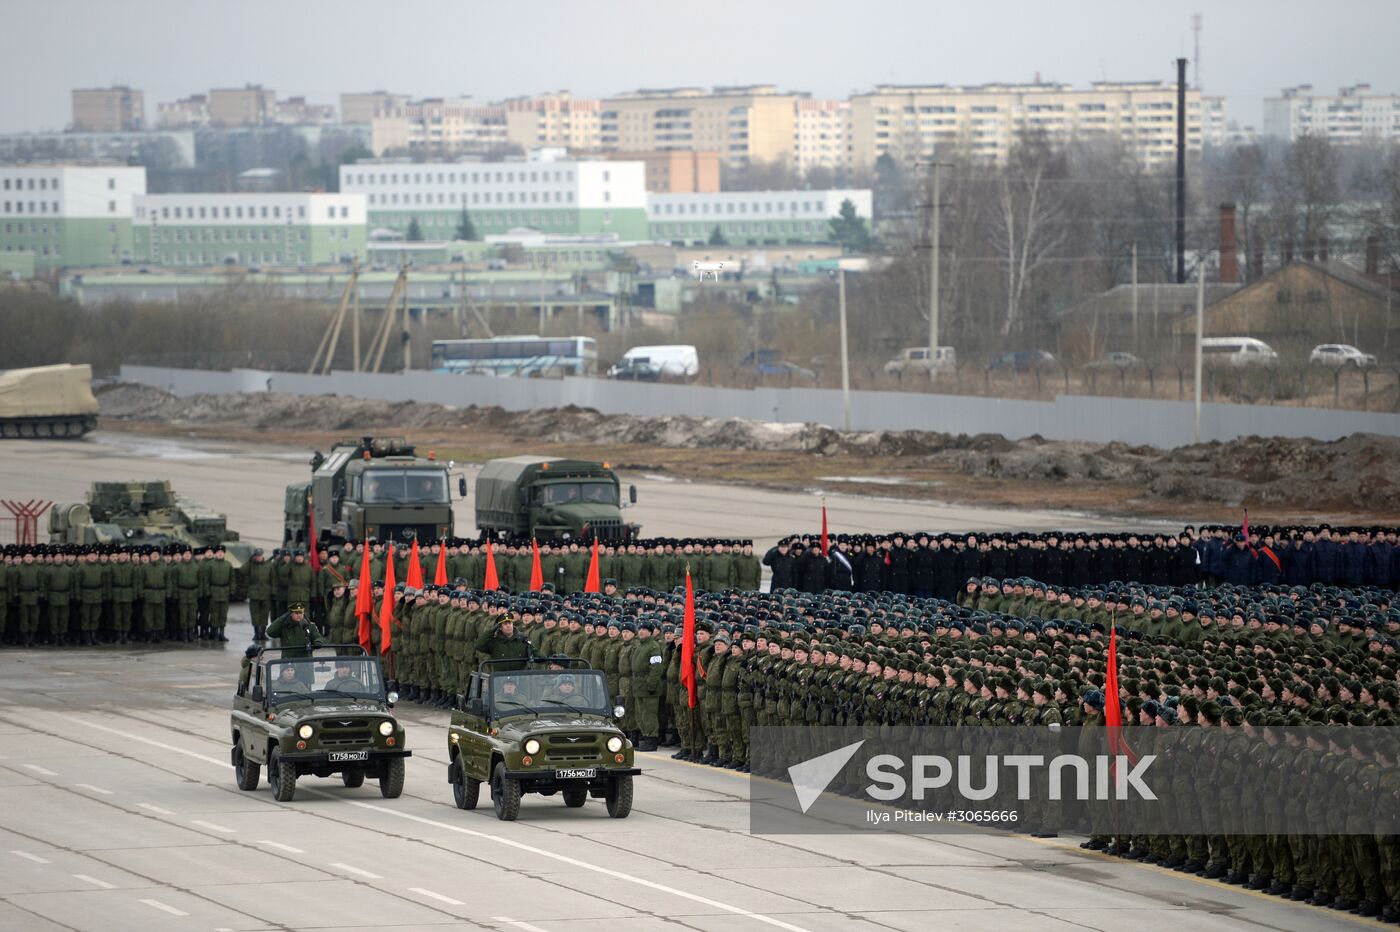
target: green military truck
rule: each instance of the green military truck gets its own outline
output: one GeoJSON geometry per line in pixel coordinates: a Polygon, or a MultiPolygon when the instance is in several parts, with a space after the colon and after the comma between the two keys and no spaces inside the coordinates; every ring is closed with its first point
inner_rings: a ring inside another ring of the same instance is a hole
{"type": "Polygon", "coordinates": [[[316,543],[322,545],[371,539],[405,543],[415,538],[424,543],[454,536],[452,481],[455,477],[459,497],[466,494],[466,477],[451,474],[451,464],[416,455],[414,446],[399,438],[365,437],[338,441],[325,456],[318,451],[311,457],[312,480],[287,486],[285,496],[284,546],[301,549],[310,546],[309,506],[314,502],[316,543]]]}
{"type": "Polygon", "coordinates": [[[467,694],[456,696],[448,734],[448,777],[458,809],[476,809],[482,784],[486,784],[498,819],[512,822],[518,817],[522,795],[532,793],[548,796],[560,795],[568,808],[581,808],[589,798],[602,799],[611,818],[627,818],[633,804],[634,749],[617,724],[625,709],[612,703],[604,673],[574,658],[532,658],[529,668],[517,670],[491,668],[519,661],[485,661],[471,677],[467,694]]]}
{"type": "Polygon", "coordinates": [[[369,655],[359,645],[330,645],[313,648],[265,648],[249,659],[238,686],[231,712],[231,760],[239,788],[246,791],[257,790],[263,766],[277,801],[292,801],[299,776],[340,774],[346,788],[359,788],[367,777],[377,780],[382,797],[399,798],[404,787],[406,750],[404,729],[391,712],[398,695],[388,690],[378,657],[369,655]]]}
{"type": "MultiPolygon", "coordinates": [[[[526,455],[488,461],[477,475],[475,509],[477,527],[484,535],[549,540],[575,539],[585,541],[624,542],[639,537],[640,525],[623,521],[620,482],[608,464],[526,455]]],[[[636,503],[636,486],[629,486],[629,504],[636,503]]]]}

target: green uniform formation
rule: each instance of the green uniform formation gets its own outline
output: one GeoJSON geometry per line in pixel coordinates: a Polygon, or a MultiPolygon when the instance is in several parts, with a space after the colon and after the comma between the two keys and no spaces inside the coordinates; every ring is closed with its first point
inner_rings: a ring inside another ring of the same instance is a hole
{"type": "Polygon", "coordinates": [[[8,548],[0,565],[0,626],[5,644],[19,647],[124,644],[134,641],[227,642],[225,631],[236,573],[221,547],[196,550],[177,548],[46,545],[8,548]]]}

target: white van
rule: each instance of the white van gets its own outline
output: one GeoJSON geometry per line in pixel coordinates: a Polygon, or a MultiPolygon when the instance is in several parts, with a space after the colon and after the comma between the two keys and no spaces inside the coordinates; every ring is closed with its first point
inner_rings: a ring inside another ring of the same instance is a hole
{"type": "Polygon", "coordinates": [[[1240,366],[1257,365],[1277,365],[1279,355],[1266,343],[1258,339],[1249,337],[1208,337],[1201,340],[1203,364],[1240,366]]]}
{"type": "Polygon", "coordinates": [[[903,348],[899,355],[885,364],[884,369],[885,374],[902,374],[906,372],[919,371],[933,372],[956,369],[957,365],[956,350],[950,346],[936,346],[931,357],[928,346],[903,348]]]}
{"type": "Polygon", "coordinates": [[[653,380],[663,377],[682,378],[698,375],[698,355],[695,345],[660,345],[634,347],[628,350],[621,360],[609,370],[608,377],[614,379],[643,380],[653,380]]]}

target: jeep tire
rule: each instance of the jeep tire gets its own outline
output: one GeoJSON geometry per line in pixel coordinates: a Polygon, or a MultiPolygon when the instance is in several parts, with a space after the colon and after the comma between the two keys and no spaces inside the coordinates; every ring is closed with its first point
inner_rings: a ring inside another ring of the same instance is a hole
{"type": "Polygon", "coordinates": [[[579,808],[583,806],[587,800],[588,796],[587,789],[583,787],[576,787],[572,788],[567,788],[562,791],[563,800],[566,806],[570,808],[579,808]]]}
{"type": "Polygon", "coordinates": [[[457,808],[464,810],[474,810],[478,804],[481,782],[466,775],[463,761],[460,755],[451,765],[457,769],[457,779],[452,784],[454,802],[457,808]]]}
{"type": "Polygon", "coordinates": [[[244,791],[256,790],[259,784],[261,771],[260,765],[248,760],[245,755],[241,745],[235,745],[233,752],[234,765],[236,781],[240,789],[244,791]]]}
{"type": "Polygon", "coordinates": [[[347,769],[341,773],[343,784],[348,788],[353,789],[361,787],[364,783],[365,779],[365,775],[363,769],[347,769]]]}
{"type": "Polygon", "coordinates": [[[492,797],[497,818],[502,821],[514,821],[518,817],[522,792],[519,780],[507,777],[504,762],[498,762],[493,772],[492,785],[492,797]]]}
{"type": "Polygon", "coordinates": [[[393,757],[384,762],[379,781],[381,795],[385,798],[393,799],[401,796],[403,791],[405,779],[405,762],[403,757],[393,757]]]}
{"type": "Polygon", "coordinates": [[[268,770],[269,778],[276,800],[280,802],[289,802],[294,798],[297,779],[296,766],[294,762],[283,761],[279,752],[274,748],[269,757],[268,770]]]}
{"type": "Polygon", "coordinates": [[[633,781],[631,775],[622,775],[615,777],[605,796],[606,807],[609,816],[618,819],[626,818],[630,814],[633,800],[633,781]]]}

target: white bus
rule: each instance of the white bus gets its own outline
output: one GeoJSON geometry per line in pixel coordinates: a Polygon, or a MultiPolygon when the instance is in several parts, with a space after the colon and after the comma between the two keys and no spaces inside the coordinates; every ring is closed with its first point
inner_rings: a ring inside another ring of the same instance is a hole
{"type": "Polygon", "coordinates": [[[1278,364],[1278,354],[1266,343],[1258,339],[1249,337],[1210,337],[1201,339],[1203,363],[1208,366],[1213,365],[1247,366],[1258,365],[1270,366],[1278,364]]]}
{"type": "Polygon", "coordinates": [[[483,374],[502,376],[560,376],[565,375],[592,376],[596,369],[596,340],[588,337],[542,337],[530,335],[517,335],[483,339],[435,340],[431,348],[431,370],[440,372],[483,374]]]}

